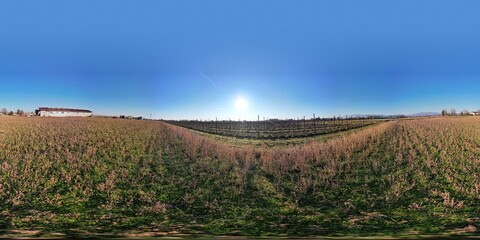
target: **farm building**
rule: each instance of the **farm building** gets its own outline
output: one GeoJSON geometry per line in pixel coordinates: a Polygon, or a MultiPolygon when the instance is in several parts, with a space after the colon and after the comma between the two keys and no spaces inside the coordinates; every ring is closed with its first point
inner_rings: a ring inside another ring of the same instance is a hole
{"type": "Polygon", "coordinates": [[[39,109],[35,111],[35,112],[37,116],[46,117],[91,117],[92,115],[92,111],[88,110],[80,109],[58,108],[54,108],[40,107],[39,109]]]}

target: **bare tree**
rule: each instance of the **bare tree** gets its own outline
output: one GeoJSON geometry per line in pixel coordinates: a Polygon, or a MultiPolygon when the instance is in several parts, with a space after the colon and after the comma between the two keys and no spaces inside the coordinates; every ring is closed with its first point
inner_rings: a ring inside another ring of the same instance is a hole
{"type": "Polygon", "coordinates": [[[5,115],[7,115],[8,112],[6,108],[2,108],[1,113],[5,115]]]}
{"type": "Polygon", "coordinates": [[[16,114],[18,116],[23,116],[24,115],[24,111],[19,109],[17,109],[16,114]]]}
{"type": "Polygon", "coordinates": [[[450,116],[456,116],[457,114],[455,109],[453,108],[451,108],[450,112],[450,116]]]}
{"type": "Polygon", "coordinates": [[[461,116],[466,116],[470,115],[469,111],[465,109],[461,111],[461,116]]]}
{"type": "Polygon", "coordinates": [[[448,112],[447,109],[443,109],[441,113],[442,113],[442,116],[448,116],[448,112]]]}

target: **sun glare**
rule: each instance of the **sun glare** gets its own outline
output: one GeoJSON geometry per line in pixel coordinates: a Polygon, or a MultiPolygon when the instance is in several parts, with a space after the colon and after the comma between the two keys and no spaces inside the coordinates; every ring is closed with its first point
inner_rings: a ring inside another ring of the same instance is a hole
{"type": "Polygon", "coordinates": [[[243,111],[247,109],[248,107],[248,102],[244,97],[240,96],[238,96],[235,101],[235,107],[237,111],[243,111]]]}

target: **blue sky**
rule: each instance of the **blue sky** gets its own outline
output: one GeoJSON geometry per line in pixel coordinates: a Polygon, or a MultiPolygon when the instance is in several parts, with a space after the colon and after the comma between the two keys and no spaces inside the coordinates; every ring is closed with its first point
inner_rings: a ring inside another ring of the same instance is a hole
{"type": "Polygon", "coordinates": [[[0,2],[0,107],[31,111],[40,106],[88,108],[99,114],[130,114],[173,119],[254,118],[258,115],[278,118],[309,116],[313,113],[322,116],[368,113],[388,114],[439,111],[443,108],[451,108],[475,110],[480,108],[480,28],[480,1],[407,0],[403,1],[349,1],[345,0],[303,1],[262,0],[226,1],[222,0],[188,1],[183,0],[145,1],[106,0],[102,1],[46,1],[5,0],[0,2]],[[250,103],[246,110],[235,109],[235,100],[240,95],[250,103]]]}

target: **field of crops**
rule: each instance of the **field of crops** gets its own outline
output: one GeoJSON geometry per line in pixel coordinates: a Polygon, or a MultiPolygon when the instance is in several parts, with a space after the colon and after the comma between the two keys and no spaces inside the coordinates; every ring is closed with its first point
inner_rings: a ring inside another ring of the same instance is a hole
{"type": "Polygon", "coordinates": [[[284,120],[252,121],[166,121],[171,124],[203,132],[225,136],[232,136],[238,138],[265,139],[281,139],[307,137],[344,131],[370,125],[380,121],[376,119],[321,119],[300,120],[284,120]]]}
{"type": "Polygon", "coordinates": [[[38,234],[58,232],[73,236],[145,233],[157,234],[184,233],[251,235],[348,235],[460,233],[477,232],[480,221],[480,118],[474,117],[401,120],[381,123],[322,141],[313,139],[309,142],[285,148],[275,148],[228,145],[222,142],[164,122],[111,119],[68,119],[0,117],[0,234],[23,230],[38,234]]]}

